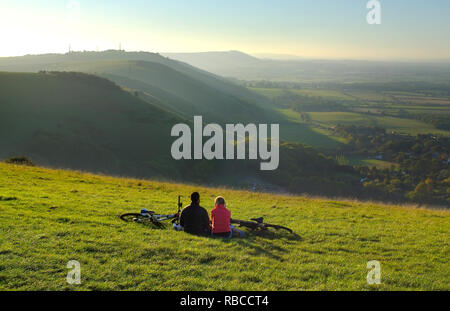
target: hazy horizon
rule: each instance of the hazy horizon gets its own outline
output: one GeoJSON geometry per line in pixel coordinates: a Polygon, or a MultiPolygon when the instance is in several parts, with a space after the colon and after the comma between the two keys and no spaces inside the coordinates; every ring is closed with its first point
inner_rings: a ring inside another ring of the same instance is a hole
{"type": "Polygon", "coordinates": [[[450,38],[450,2],[442,0],[413,3],[406,0],[381,2],[381,25],[370,25],[366,22],[367,0],[334,1],[330,0],[312,1],[298,1],[284,0],[283,5],[264,0],[213,2],[198,0],[183,2],[172,2],[159,0],[145,1],[100,0],[94,3],[85,1],[28,0],[14,1],[0,0],[0,32],[4,43],[0,52],[0,56],[18,56],[30,54],[66,53],[71,45],[73,51],[119,49],[120,45],[126,51],[146,51],[166,53],[239,50],[251,55],[265,54],[276,55],[286,55],[307,59],[344,59],[394,61],[450,61],[450,42],[444,38],[450,38]]]}
{"type": "MultiPolygon", "coordinates": [[[[441,63],[445,64],[450,63],[450,59],[382,59],[348,58],[333,58],[311,57],[305,57],[289,54],[265,53],[248,53],[244,51],[234,50],[212,51],[209,50],[193,52],[175,52],[139,50],[128,50],[122,49],[122,50],[111,48],[112,49],[98,50],[71,50],[70,53],[100,53],[112,51],[128,53],[156,53],[164,56],[170,54],[186,54],[219,53],[239,52],[261,60],[280,61],[300,61],[298,62],[307,61],[346,61],[384,63],[414,63],[418,64],[437,63],[441,63]]],[[[0,56],[0,58],[10,58],[30,56],[55,55],[65,55],[69,53],[69,51],[64,51],[60,52],[53,52],[31,53],[16,55],[0,56]]]]}

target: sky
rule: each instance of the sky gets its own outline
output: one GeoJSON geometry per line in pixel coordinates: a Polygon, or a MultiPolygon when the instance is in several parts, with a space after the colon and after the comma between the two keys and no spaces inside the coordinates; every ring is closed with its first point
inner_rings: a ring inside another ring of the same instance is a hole
{"type": "Polygon", "coordinates": [[[252,54],[258,53],[295,55],[307,58],[405,60],[450,60],[450,0],[381,0],[381,25],[369,25],[366,20],[368,0],[144,0],[77,0],[0,0],[0,56],[10,56],[47,53],[66,53],[70,47],[75,51],[116,49],[120,46],[127,51],[176,52],[224,51],[237,50],[252,54]]]}

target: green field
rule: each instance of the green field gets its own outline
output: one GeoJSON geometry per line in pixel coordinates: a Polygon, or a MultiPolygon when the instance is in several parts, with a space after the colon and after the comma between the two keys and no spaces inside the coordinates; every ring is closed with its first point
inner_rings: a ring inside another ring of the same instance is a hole
{"type": "Polygon", "coordinates": [[[300,114],[289,109],[281,109],[280,112],[286,117],[288,122],[286,122],[280,125],[280,134],[284,140],[296,142],[300,142],[307,145],[313,146],[317,148],[329,150],[335,148],[345,142],[345,139],[336,136],[330,135],[329,131],[318,128],[301,121],[300,114]]]}
{"type": "Polygon", "coordinates": [[[450,232],[450,212],[365,203],[257,193],[91,175],[75,172],[0,164],[0,290],[450,290],[450,270],[448,240],[450,232]],[[118,217],[121,213],[138,211],[144,207],[164,213],[175,212],[177,194],[187,196],[195,189],[202,194],[202,205],[209,210],[216,195],[224,195],[233,217],[245,219],[263,215],[267,221],[292,227],[297,235],[281,233],[263,234],[250,233],[247,238],[228,240],[192,236],[169,228],[160,230],[133,223],[124,223],[118,217]],[[78,260],[81,264],[81,285],[66,284],[66,265],[69,260],[78,260]],[[366,262],[377,259],[381,264],[381,285],[368,285],[366,262]]]}
{"type": "Polygon", "coordinates": [[[250,90],[266,97],[271,99],[277,96],[281,96],[285,91],[284,89],[278,88],[263,88],[249,87],[250,90]]]}
{"type": "Polygon", "coordinates": [[[423,134],[430,134],[450,135],[449,131],[438,129],[433,125],[413,118],[397,117],[400,110],[418,114],[422,113],[445,114],[450,113],[448,101],[445,97],[439,97],[425,96],[420,93],[390,92],[368,90],[346,89],[306,88],[295,89],[291,88],[273,88],[251,87],[249,89],[273,101],[273,105],[286,117],[290,123],[281,124],[281,130],[284,134],[283,139],[300,142],[322,150],[333,149],[346,141],[326,129],[338,125],[373,126],[384,128],[388,131],[394,131],[400,134],[412,135],[423,134]],[[317,101],[317,108],[309,106],[306,111],[301,108],[294,109],[288,105],[298,104],[302,107],[303,101],[317,101]],[[337,109],[326,111],[320,110],[324,103],[338,103],[337,109]],[[283,99],[290,95],[293,101],[296,95],[300,95],[295,103],[287,101],[283,103],[283,99]],[[309,122],[303,122],[299,110],[309,117],[309,122]]]}
{"type": "Polygon", "coordinates": [[[369,159],[359,156],[348,156],[347,159],[351,165],[361,166],[362,165],[372,167],[376,167],[382,169],[387,169],[393,166],[395,167],[399,165],[397,164],[392,162],[374,159],[369,159]]]}
{"type": "Polygon", "coordinates": [[[293,93],[310,96],[313,97],[319,97],[338,100],[352,100],[356,99],[338,90],[318,89],[301,89],[299,90],[292,90],[293,93]]]}
{"type": "Polygon", "coordinates": [[[309,112],[308,115],[312,118],[310,119],[324,125],[331,126],[339,124],[345,125],[366,126],[375,126],[384,128],[389,131],[395,131],[401,134],[405,134],[416,135],[420,133],[429,133],[446,135],[450,134],[448,131],[440,130],[435,128],[431,125],[417,120],[398,118],[387,116],[378,116],[362,114],[351,112],[309,112]]]}

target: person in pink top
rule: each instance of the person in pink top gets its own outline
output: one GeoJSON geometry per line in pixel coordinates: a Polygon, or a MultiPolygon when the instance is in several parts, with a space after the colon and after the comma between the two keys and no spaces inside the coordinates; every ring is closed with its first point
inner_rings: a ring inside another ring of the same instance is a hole
{"type": "Polygon", "coordinates": [[[223,197],[220,196],[215,199],[215,206],[211,213],[211,221],[212,229],[211,234],[216,237],[221,237],[230,238],[234,235],[239,236],[244,236],[244,232],[237,229],[230,223],[231,215],[230,210],[226,208],[226,204],[223,197]]]}

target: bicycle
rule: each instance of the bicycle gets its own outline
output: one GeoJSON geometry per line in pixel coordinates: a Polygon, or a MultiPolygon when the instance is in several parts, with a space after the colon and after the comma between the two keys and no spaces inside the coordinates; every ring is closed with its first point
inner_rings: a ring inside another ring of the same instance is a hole
{"type": "MultiPolygon", "coordinates": [[[[181,200],[182,196],[180,194],[178,197],[178,209],[177,213],[171,214],[158,214],[153,211],[148,211],[147,209],[143,208],[140,213],[127,213],[120,216],[121,219],[127,222],[134,222],[146,224],[150,224],[154,225],[159,228],[164,228],[165,226],[163,222],[166,221],[171,220],[172,224],[179,225],[179,220],[181,212],[182,204],[181,200]]],[[[266,223],[265,224],[263,216],[258,218],[253,218],[249,221],[236,219],[231,219],[229,223],[238,225],[240,227],[245,227],[249,228],[254,231],[264,231],[269,228],[273,228],[277,230],[285,230],[292,234],[294,232],[291,229],[283,226],[266,223]]]]}
{"type": "Polygon", "coordinates": [[[254,231],[264,231],[268,229],[269,228],[273,228],[277,230],[285,230],[292,234],[294,232],[291,229],[283,226],[266,223],[264,223],[264,218],[262,217],[258,217],[260,218],[253,218],[249,221],[234,219],[230,220],[231,224],[236,224],[240,227],[245,227],[249,228],[254,231]]]}
{"type": "Polygon", "coordinates": [[[147,209],[143,208],[140,213],[126,213],[121,215],[120,218],[126,222],[130,222],[133,221],[138,223],[149,224],[154,225],[159,228],[165,228],[163,221],[171,220],[172,224],[179,224],[179,217],[181,212],[182,204],[181,200],[182,196],[178,196],[178,209],[177,213],[171,214],[157,214],[153,211],[148,211],[147,209]]]}

